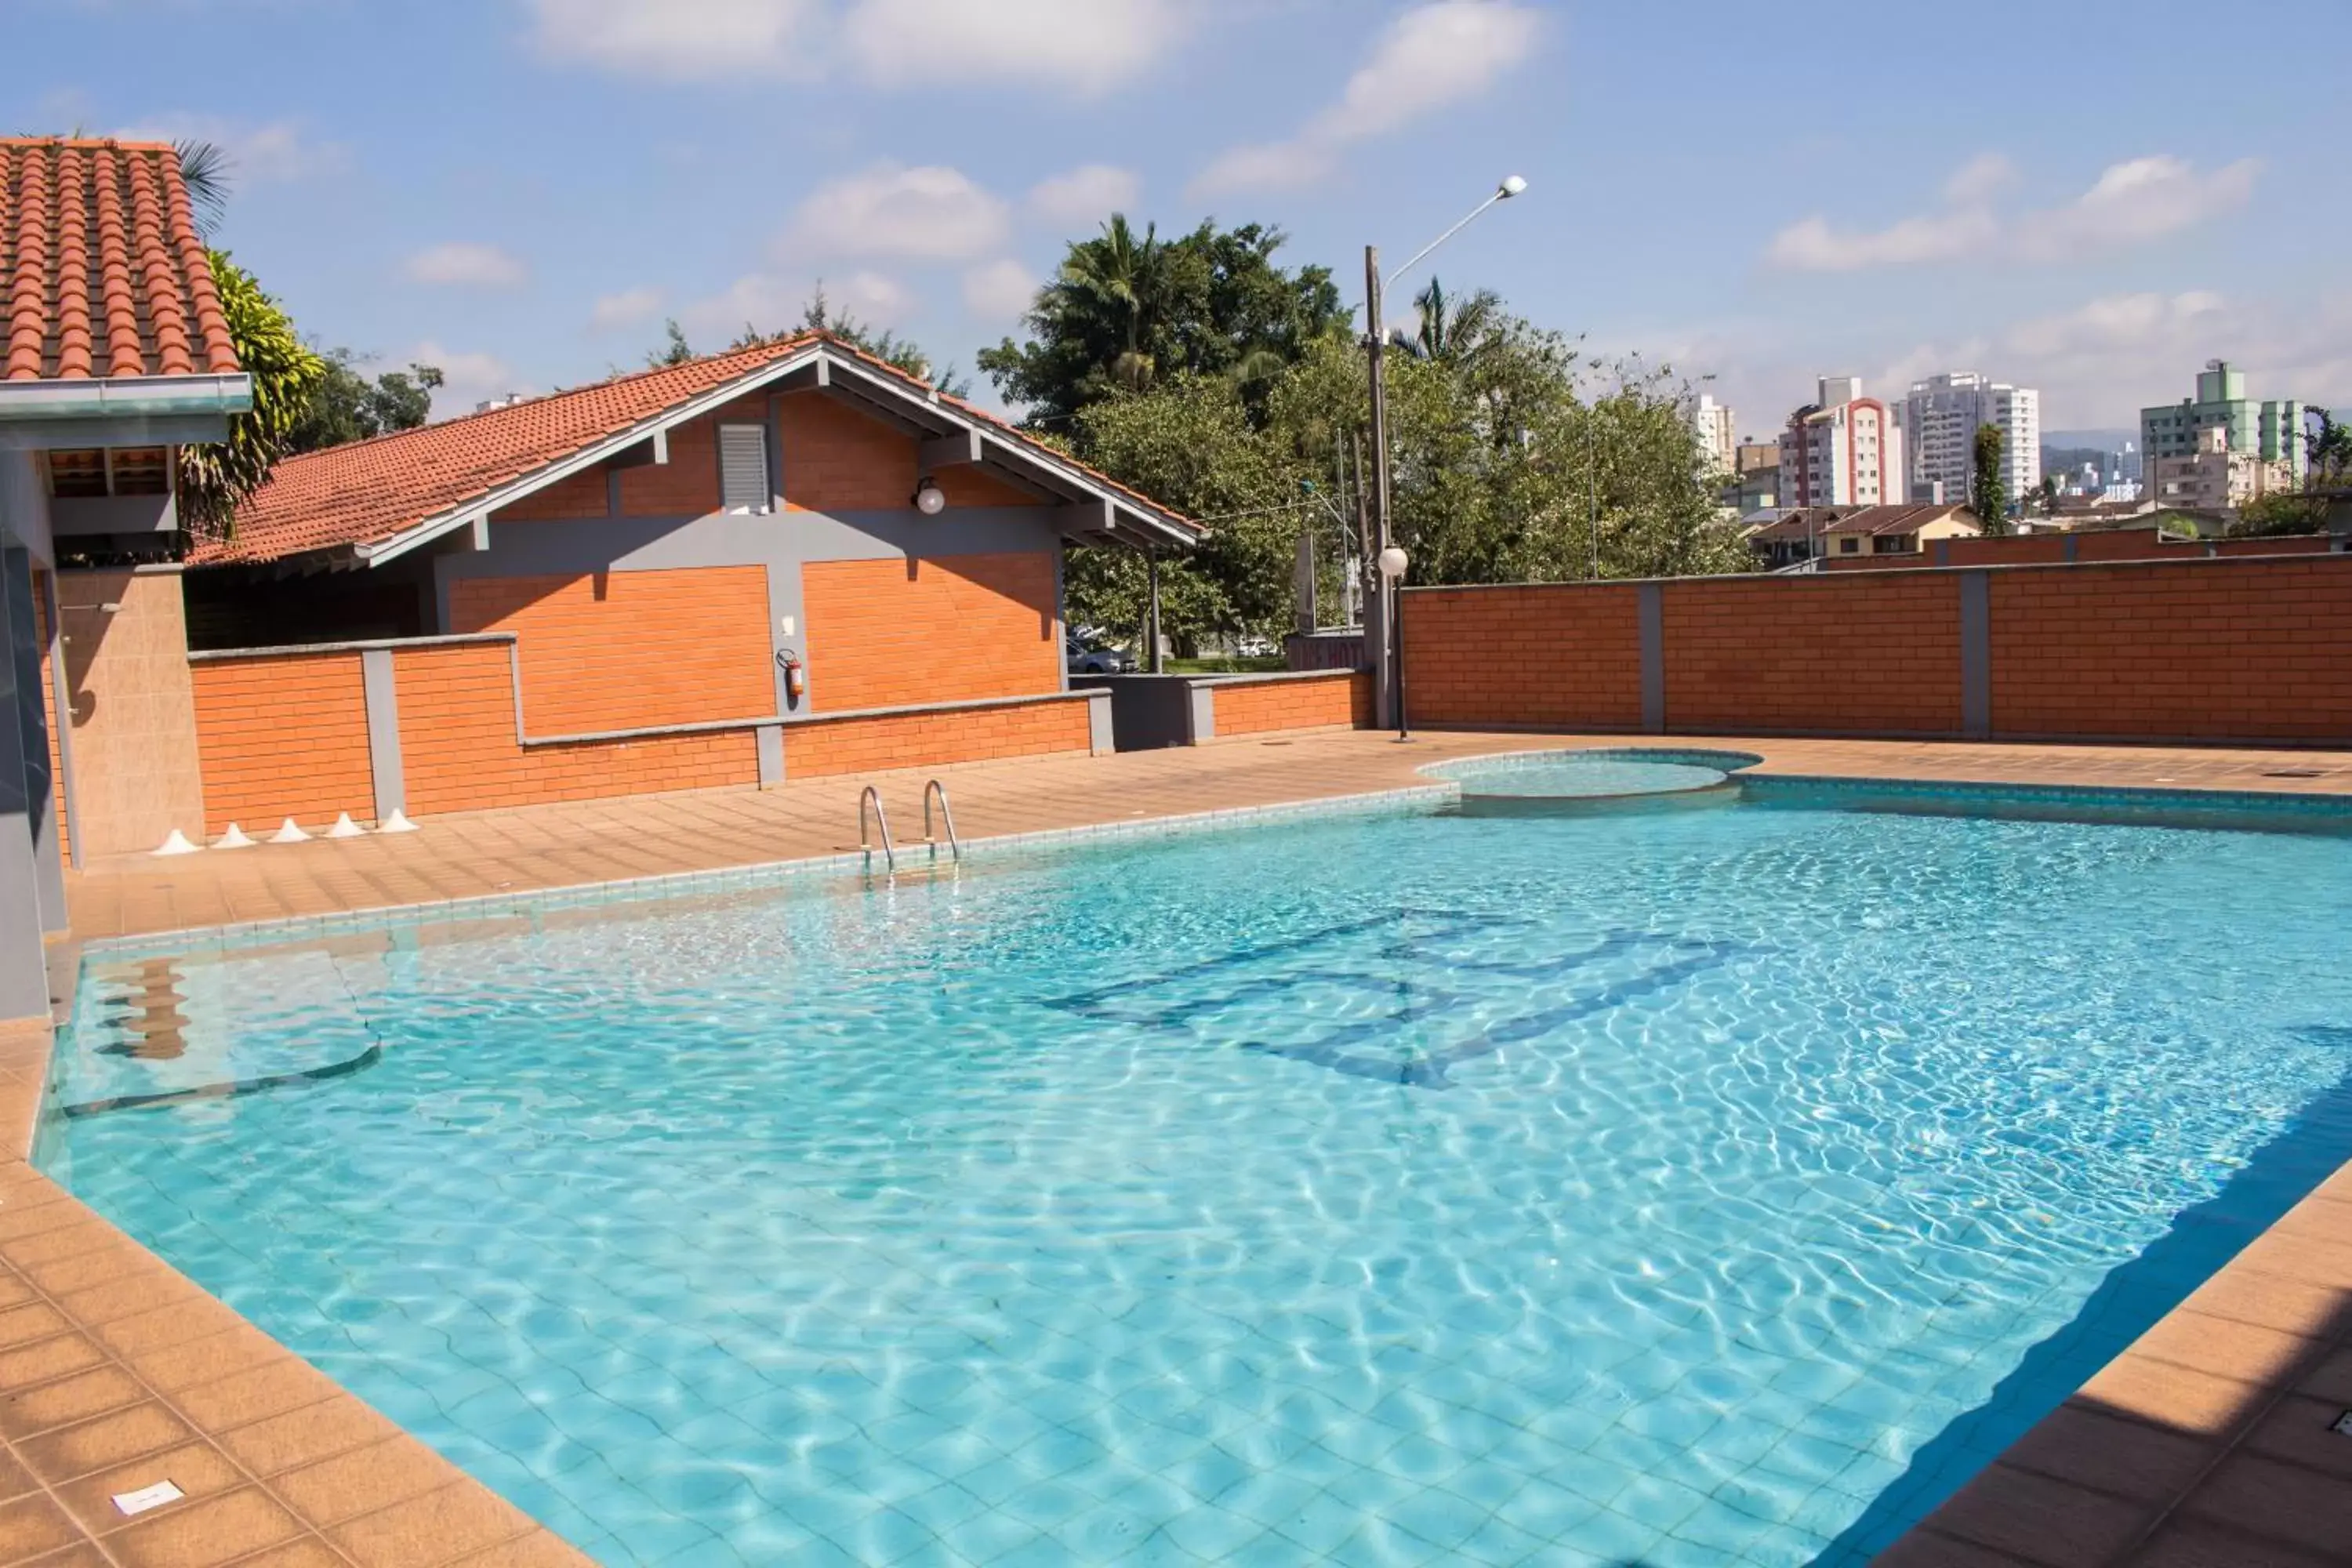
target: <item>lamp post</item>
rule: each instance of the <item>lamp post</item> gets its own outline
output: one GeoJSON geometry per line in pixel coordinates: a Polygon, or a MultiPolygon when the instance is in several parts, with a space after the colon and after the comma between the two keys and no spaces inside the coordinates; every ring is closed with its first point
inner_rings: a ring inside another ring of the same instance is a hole
{"type": "MultiPolygon", "coordinates": [[[[1390,517],[1391,457],[1387,436],[1384,371],[1383,279],[1377,247],[1368,246],[1365,252],[1370,437],[1373,449],[1371,502],[1373,516],[1372,559],[1365,563],[1371,581],[1366,609],[1366,637],[1374,654],[1377,722],[1383,728],[1394,722],[1401,740],[1410,738],[1404,727],[1402,686],[1401,630],[1393,629],[1398,617],[1397,592],[1407,563],[1404,552],[1392,545],[1390,517]]],[[[1411,269],[1493,205],[1524,193],[1527,181],[1515,174],[1502,181],[1484,201],[1388,276],[1391,280],[1411,269]]]]}

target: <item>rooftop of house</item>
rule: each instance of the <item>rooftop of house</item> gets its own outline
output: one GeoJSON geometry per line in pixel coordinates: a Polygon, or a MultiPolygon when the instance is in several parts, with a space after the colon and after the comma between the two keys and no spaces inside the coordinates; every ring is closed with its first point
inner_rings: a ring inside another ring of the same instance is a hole
{"type": "Polygon", "coordinates": [[[1130,530],[1135,538],[1189,545],[1203,531],[1181,515],[1070,458],[996,416],[986,413],[828,333],[808,332],[764,345],[690,360],[283,460],[241,512],[232,538],[199,540],[189,558],[194,565],[262,563],[324,551],[362,558],[400,549],[645,441],[653,434],[761,386],[808,384],[855,392],[870,408],[938,435],[985,437],[991,455],[1100,507],[1104,532],[1120,513],[1141,524],[1130,530]]]}
{"type": "Polygon", "coordinates": [[[1971,533],[1981,531],[1978,519],[1964,506],[1949,504],[1924,504],[1856,508],[1822,525],[1821,531],[1827,535],[1902,536],[1915,534],[1929,524],[1950,521],[1964,525],[1971,533]]]}
{"type": "Polygon", "coordinates": [[[92,139],[0,138],[0,289],[5,289],[5,347],[0,349],[0,382],[237,374],[240,369],[203,238],[195,226],[177,154],[170,145],[92,139]]]}

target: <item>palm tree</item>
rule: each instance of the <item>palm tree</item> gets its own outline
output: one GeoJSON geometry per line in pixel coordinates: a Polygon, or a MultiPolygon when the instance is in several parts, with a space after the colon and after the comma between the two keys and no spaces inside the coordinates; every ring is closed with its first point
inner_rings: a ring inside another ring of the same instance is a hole
{"type": "Polygon", "coordinates": [[[1501,330],[1502,300],[1492,289],[1480,289],[1456,303],[1450,303],[1439,279],[1435,276],[1413,301],[1420,315],[1419,331],[1407,345],[1417,356],[1439,363],[1454,365],[1464,363],[1483,353],[1496,341],[1501,330]]]}
{"type": "Polygon", "coordinates": [[[1109,366],[1113,381],[1130,391],[1146,391],[1156,379],[1158,365],[1152,344],[1158,325],[1166,256],[1153,223],[1139,239],[1123,214],[1113,214],[1098,237],[1074,245],[1059,276],[1064,289],[1084,300],[1107,319],[1122,348],[1109,366]]]}
{"type": "Polygon", "coordinates": [[[179,139],[173,143],[181,166],[182,179],[201,232],[223,218],[231,189],[230,175],[234,161],[219,144],[201,140],[179,139]]]}

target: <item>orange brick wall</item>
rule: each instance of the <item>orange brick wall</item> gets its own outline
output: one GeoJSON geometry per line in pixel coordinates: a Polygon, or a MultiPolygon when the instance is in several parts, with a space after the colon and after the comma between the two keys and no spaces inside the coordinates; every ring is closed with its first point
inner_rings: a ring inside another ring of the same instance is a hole
{"type": "Polygon", "coordinates": [[[802,571],[812,701],[821,712],[1040,694],[1059,689],[1063,661],[1055,610],[1055,554],[1048,550],[914,559],[811,562],[802,571]]]}
{"type": "Polygon", "coordinates": [[[807,778],[1064,752],[1088,752],[1092,747],[1088,700],[1075,693],[1068,700],[927,714],[888,715],[798,724],[785,731],[785,764],[787,778],[807,778]]]}
{"type": "Polygon", "coordinates": [[[1280,679],[1255,684],[1234,683],[1213,686],[1215,739],[1328,726],[1369,726],[1371,721],[1371,683],[1368,672],[1336,671],[1315,679],[1280,679]]]}
{"type": "Polygon", "coordinates": [[[752,729],[522,748],[517,739],[508,645],[487,643],[401,649],[393,658],[409,813],[418,815],[757,783],[757,752],[752,729]]]}
{"type": "Polygon", "coordinates": [[[1846,731],[1895,734],[1955,732],[1962,727],[1958,579],[1947,574],[1683,580],[1664,585],[1665,714],[1677,730],[1846,731]]]}
{"type": "Polygon", "coordinates": [[[233,821],[257,836],[290,816],[314,830],[347,811],[358,821],[372,821],[375,809],[361,654],[353,651],[198,661],[191,666],[206,835],[217,834],[233,821]]]}
{"type": "Polygon", "coordinates": [[[1409,714],[1433,724],[1633,729],[1641,725],[1638,596],[1631,584],[1416,590],[1403,595],[1402,641],[1409,714]]]}
{"type": "Polygon", "coordinates": [[[602,468],[592,468],[569,477],[524,498],[493,514],[492,523],[520,521],[562,520],[604,517],[608,510],[607,477],[602,468]]]}
{"type": "MultiPolygon", "coordinates": [[[[718,510],[720,499],[714,420],[703,417],[672,428],[667,436],[669,460],[667,464],[646,464],[620,470],[620,504],[624,516],[689,517],[705,515],[718,510]]],[[[744,416],[751,422],[765,423],[764,401],[744,416]]],[[[726,421],[740,422],[730,413],[726,421]]],[[[729,408],[740,408],[741,401],[729,408]]]]}
{"type": "Polygon", "coordinates": [[[2352,740],[2352,557],[2189,562],[2178,566],[2087,566],[1992,575],[1990,589],[1992,720],[1998,735],[2116,738],[2352,740]]]}
{"type": "Polygon", "coordinates": [[[779,399],[783,489],[788,510],[905,510],[918,483],[915,439],[882,421],[864,416],[821,393],[803,393],[779,399]]]}
{"type": "Polygon", "coordinates": [[[452,632],[507,631],[519,637],[526,731],[535,737],[771,716],[775,710],[764,566],[742,566],[556,576],[463,579],[450,584],[452,632]]]}

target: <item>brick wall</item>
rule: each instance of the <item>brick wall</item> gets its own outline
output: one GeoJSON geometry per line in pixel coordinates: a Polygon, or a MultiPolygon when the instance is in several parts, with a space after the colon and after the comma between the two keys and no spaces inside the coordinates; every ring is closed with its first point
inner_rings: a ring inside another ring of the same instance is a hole
{"type": "MultiPolygon", "coordinates": [[[[714,420],[705,417],[672,428],[667,437],[669,460],[667,464],[645,464],[619,470],[619,498],[622,515],[635,517],[695,517],[716,511],[720,504],[719,479],[714,420]]],[[[747,415],[751,422],[765,422],[763,398],[757,408],[747,415]]],[[[740,408],[746,399],[729,408],[740,408]]]]}
{"type": "MultiPolygon", "coordinates": [[[[1994,738],[2352,742],[2352,555],[2204,556],[2132,563],[2035,565],[1987,570],[1987,695],[1994,738]]],[[[1964,731],[1960,571],[1672,580],[1660,584],[1665,731],[1685,733],[1824,733],[1956,735],[1964,731]]],[[[1639,728],[1641,670],[1633,586],[1549,584],[1507,588],[1412,590],[1402,597],[1409,711],[1428,725],[1589,729],[1639,728]]]]}
{"type": "Polygon", "coordinates": [[[508,644],[485,643],[398,649],[393,658],[408,811],[417,815],[758,783],[756,744],[752,729],[523,748],[517,739],[508,644]]]}
{"type": "Polygon", "coordinates": [[[2060,571],[1993,574],[1990,590],[1992,718],[1997,734],[2103,738],[2352,740],[2352,558],[2338,556],[2194,563],[2178,566],[2076,566],[2060,571]]]}
{"type": "Polygon", "coordinates": [[[787,509],[830,511],[904,510],[908,507],[918,480],[916,441],[894,426],[859,413],[821,392],[784,395],[778,403],[783,482],[787,509]]]}
{"type": "Polygon", "coordinates": [[[1533,587],[1416,590],[1406,595],[1402,637],[1408,712],[1433,724],[1633,729],[1642,723],[1637,590],[1629,584],[1533,587]]]}
{"type": "Polygon", "coordinates": [[[521,499],[493,514],[492,522],[600,518],[608,512],[607,477],[602,468],[592,468],[569,477],[521,499]]]}
{"type": "Polygon", "coordinates": [[[1663,592],[1665,707],[1675,728],[1725,731],[1824,731],[1893,734],[1956,732],[1961,726],[1959,598],[1948,574],[1886,576],[1737,577],[1677,581],[1663,592]]]}
{"type": "Polygon", "coordinates": [[[350,651],[194,662],[191,667],[207,836],[216,835],[233,821],[257,836],[290,816],[314,830],[345,811],[361,822],[373,819],[374,804],[361,654],[350,651]]]}
{"type": "Polygon", "coordinates": [[[1056,555],[1051,550],[908,559],[811,562],[802,571],[812,700],[821,712],[1039,694],[1059,689],[1063,659],[1055,607],[1056,555]]]}
{"type": "Polygon", "coordinates": [[[767,577],[763,565],[554,576],[462,579],[450,585],[452,632],[507,631],[519,637],[526,731],[534,738],[773,715],[775,699],[767,623],[767,577]]]}
{"type": "Polygon", "coordinates": [[[875,716],[793,725],[785,731],[786,777],[805,778],[1066,752],[1087,753],[1092,749],[1088,700],[1080,693],[1065,700],[935,713],[875,716]]]}
{"type": "Polygon", "coordinates": [[[1336,671],[1311,679],[1283,677],[1258,682],[1222,682],[1211,688],[1214,708],[1214,734],[1217,739],[1307,728],[1355,726],[1367,727],[1371,723],[1371,682],[1368,672],[1336,671]]]}

